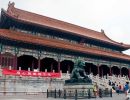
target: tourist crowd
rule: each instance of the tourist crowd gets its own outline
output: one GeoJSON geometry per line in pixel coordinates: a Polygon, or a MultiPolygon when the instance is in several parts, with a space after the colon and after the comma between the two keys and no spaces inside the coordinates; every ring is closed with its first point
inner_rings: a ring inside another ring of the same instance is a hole
{"type": "Polygon", "coordinates": [[[115,92],[119,94],[121,93],[125,93],[126,97],[128,94],[130,89],[129,82],[130,81],[126,81],[126,83],[125,84],[121,84],[119,81],[119,83],[115,82],[113,82],[109,80],[108,84],[110,85],[108,86],[112,86],[113,93],[114,92],[115,92]]]}

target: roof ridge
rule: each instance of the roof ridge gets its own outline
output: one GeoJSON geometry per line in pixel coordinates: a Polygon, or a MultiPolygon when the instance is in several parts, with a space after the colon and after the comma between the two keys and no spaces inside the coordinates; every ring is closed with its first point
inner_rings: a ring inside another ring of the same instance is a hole
{"type": "MultiPolygon", "coordinates": [[[[81,28],[87,31],[92,31],[97,33],[102,34],[101,32],[90,29],[82,26],[80,26],[76,24],[71,23],[61,20],[54,18],[43,15],[36,13],[28,11],[25,12],[29,13],[42,17],[44,17],[50,20],[57,21],[64,24],[70,25],[77,28],[81,28]]],[[[24,10],[17,8],[14,7],[13,9],[19,10],[24,12],[26,10],[24,10]]]]}

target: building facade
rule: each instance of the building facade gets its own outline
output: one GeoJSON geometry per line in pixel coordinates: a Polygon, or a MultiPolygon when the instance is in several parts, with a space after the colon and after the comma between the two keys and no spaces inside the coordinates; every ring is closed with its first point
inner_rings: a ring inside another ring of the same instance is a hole
{"type": "Polygon", "coordinates": [[[99,74],[101,76],[109,74],[110,75],[128,75],[130,78],[130,56],[122,53],[124,51],[130,48],[130,45],[125,44],[116,42],[112,40],[106,36],[103,30],[99,32],[68,23],[44,16],[33,13],[19,9],[14,7],[15,3],[9,3],[7,10],[2,9],[0,19],[0,64],[2,68],[7,68],[12,65],[12,69],[17,69],[21,68],[23,70],[28,70],[29,67],[31,70],[38,69],[41,71],[46,71],[50,72],[52,71],[59,72],[60,70],[64,73],[72,71],[74,64],[75,59],[79,58],[85,60],[86,64],[85,69],[88,74],[92,73],[95,75],[99,74]]]}

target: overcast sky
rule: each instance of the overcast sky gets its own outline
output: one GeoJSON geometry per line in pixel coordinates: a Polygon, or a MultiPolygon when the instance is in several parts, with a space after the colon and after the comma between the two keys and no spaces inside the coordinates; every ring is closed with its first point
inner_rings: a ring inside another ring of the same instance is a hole
{"type": "MultiPolygon", "coordinates": [[[[98,31],[104,30],[106,35],[113,40],[118,42],[122,42],[128,44],[130,44],[130,0],[10,0],[11,2],[15,2],[15,7],[25,10],[40,14],[57,19],[61,20],[78,25],[91,29],[98,31]]],[[[2,8],[6,9],[8,4],[9,0],[0,0],[0,8],[2,8]]],[[[123,52],[130,55],[130,50],[123,52]]]]}

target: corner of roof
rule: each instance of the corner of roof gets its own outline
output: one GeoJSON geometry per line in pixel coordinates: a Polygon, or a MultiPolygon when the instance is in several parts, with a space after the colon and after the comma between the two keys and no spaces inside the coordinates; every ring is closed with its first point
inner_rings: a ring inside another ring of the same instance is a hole
{"type": "Polygon", "coordinates": [[[14,2],[10,2],[9,0],[7,12],[12,12],[12,9],[14,9],[15,3],[14,2]]]}
{"type": "Polygon", "coordinates": [[[105,34],[104,30],[102,28],[101,30],[100,34],[101,33],[105,34]]]}
{"type": "Polygon", "coordinates": [[[15,5],[15,3],[14,2],[10,2],[9,0],[8,7],[14,7],[15,5]]]}
{"type": "Polygon", "coordinates": [[[117,42],[108,37],[105,33],[103,29],[101,29],[101,33],[110,41],[119,45],[125,48],[126,49],[130,49],[130,45],[129,44],[125,44],[122,42],[117,42]]]}
{"type": "Polygon", "coordinates": [[[130,49],[130,44],[126,44],[122,43],[122,45],[126,47],[128,49],[130,49]]]}

